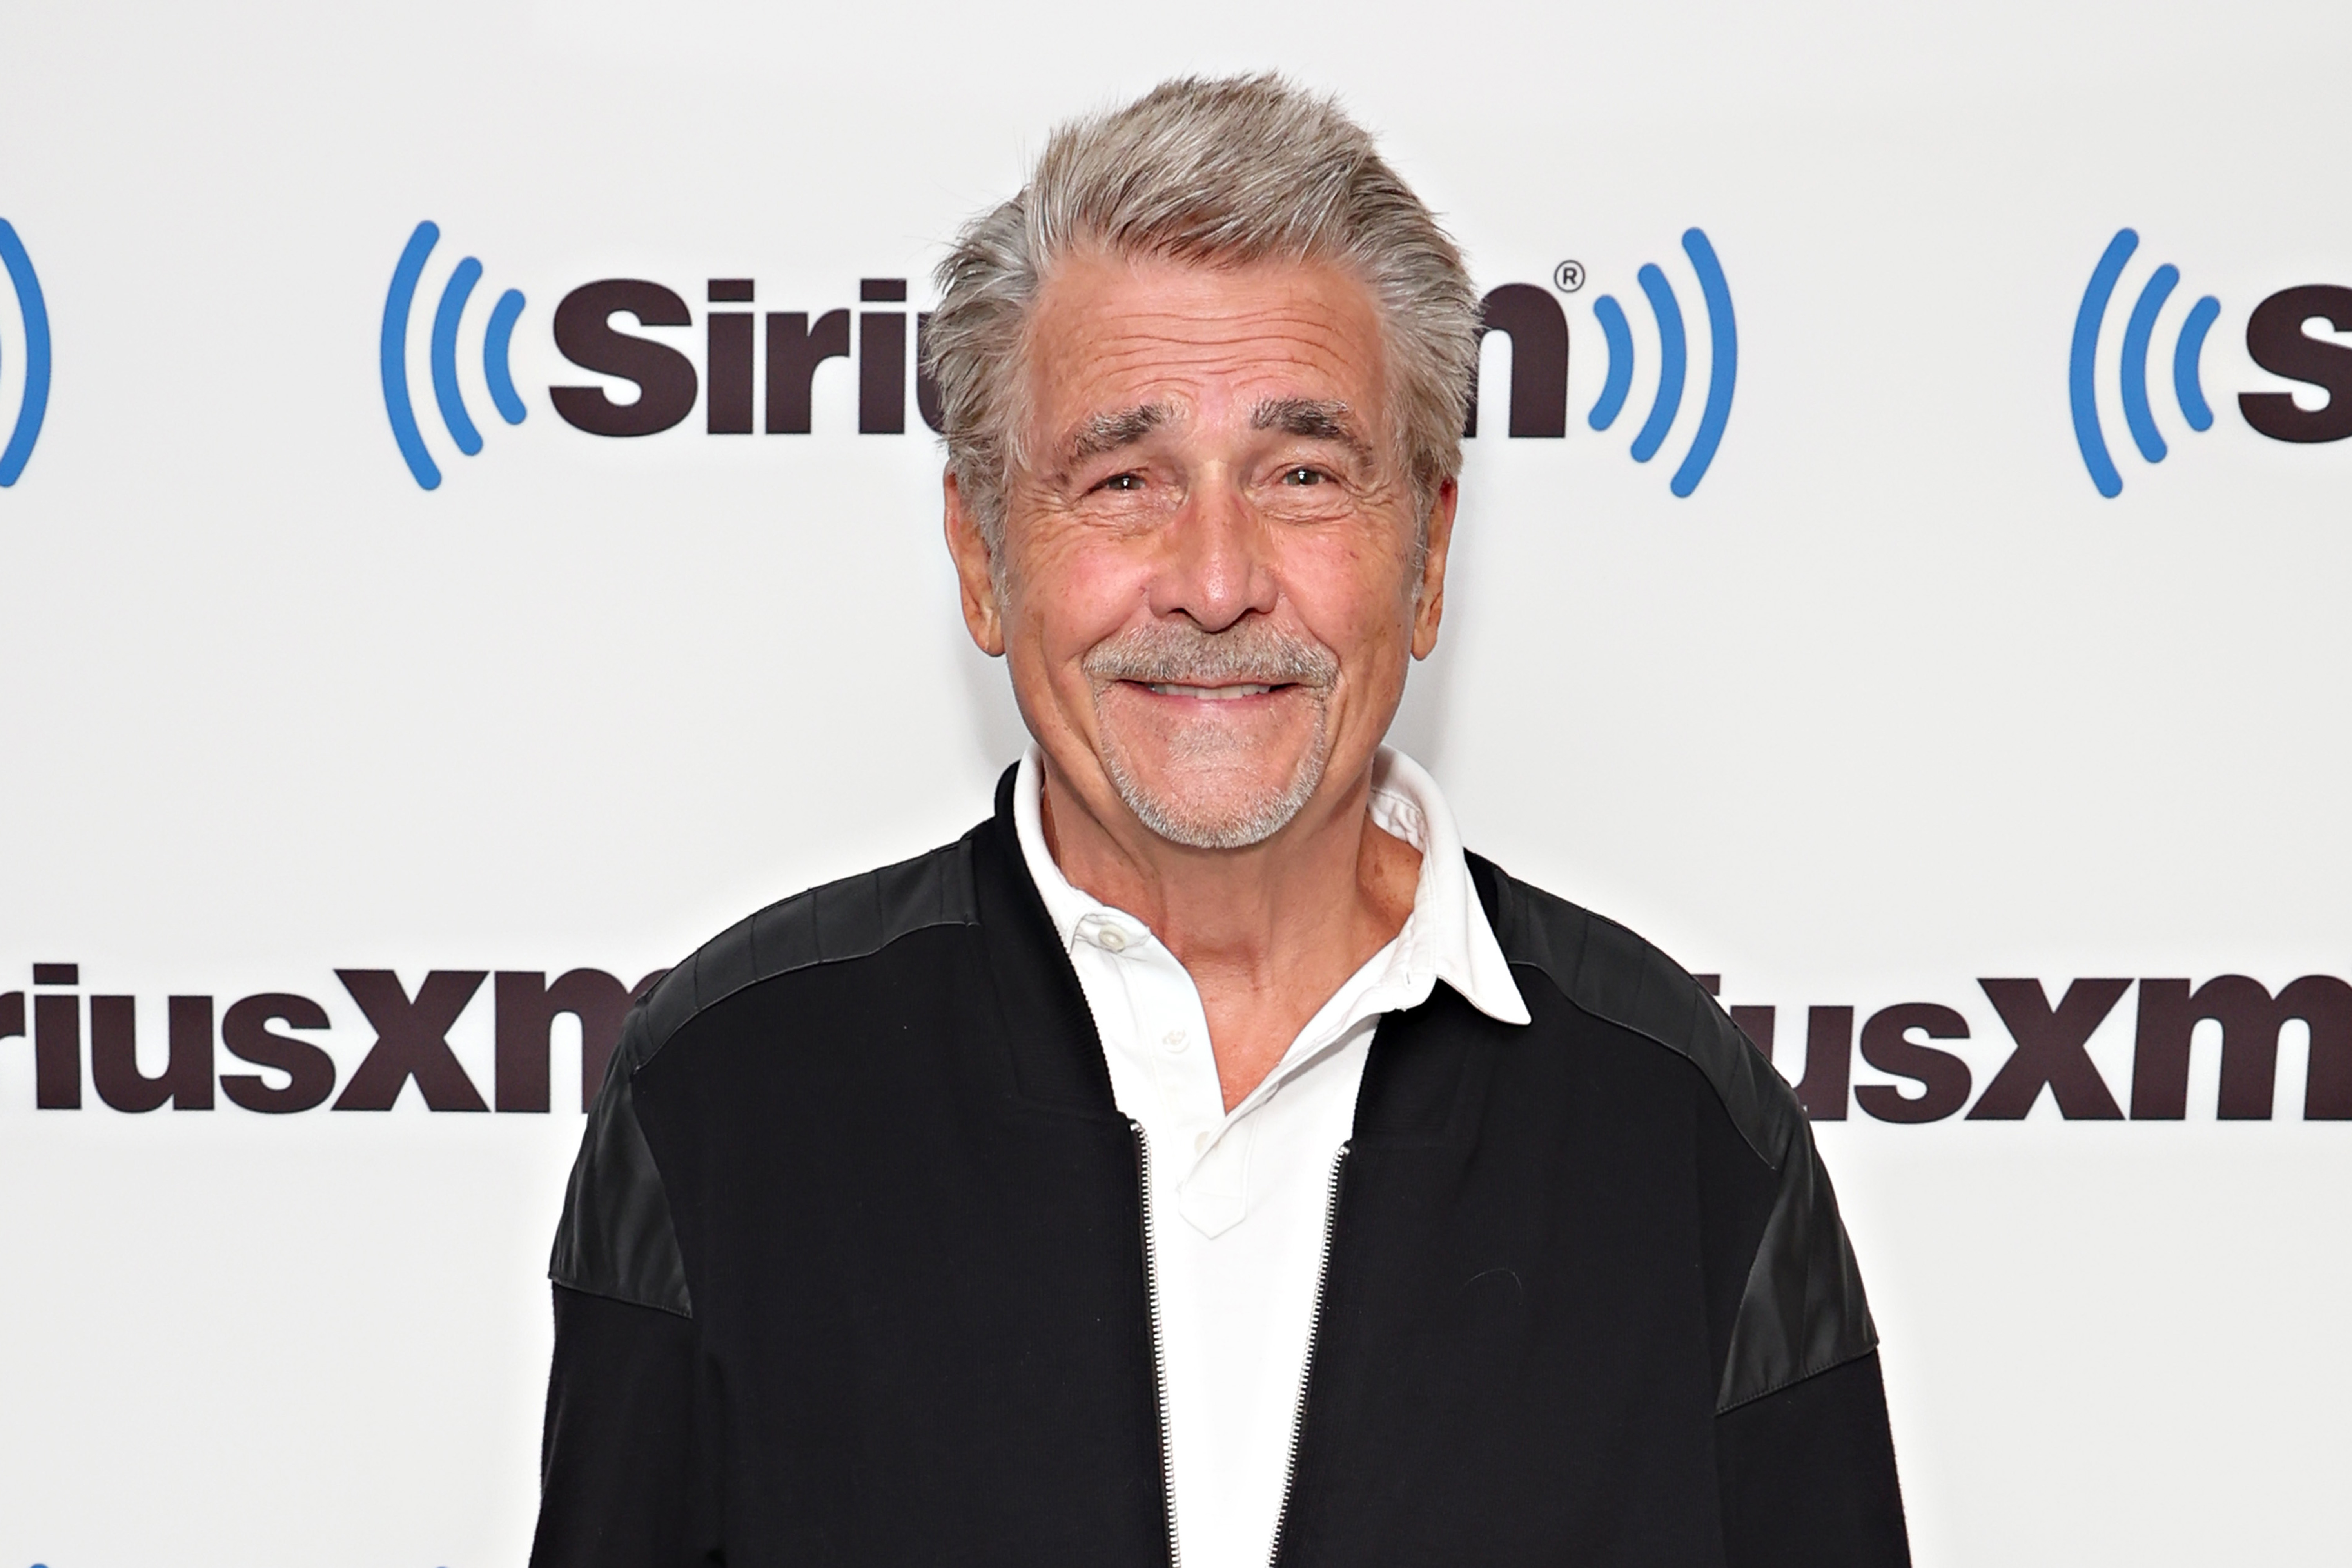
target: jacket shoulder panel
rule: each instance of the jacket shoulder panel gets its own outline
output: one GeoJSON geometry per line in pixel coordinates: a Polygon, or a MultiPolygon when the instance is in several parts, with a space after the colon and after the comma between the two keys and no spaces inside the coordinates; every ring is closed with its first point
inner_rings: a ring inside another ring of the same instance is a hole
{"type": "Polygon", "coordinates": [[[751,985],[817,965],[870,957],[907,934],[938,926],[979,923],[970,837],[916,858],[827,884],[772,904],[712,939],[656,984],[642,1005],[647,1022],[645,1059],[630,1064],[633,1072],[648,1061],[694,1016],[751,985]]]}
{"type": "Polygon", "coordinates": [[[637,1119],[633,1098],[635,1078],[694,1016],[752,985],[816,965],[870,957],[906,935],[937,926],[978,923],[970,838],[922,857],[824,886],[772,904],[719,934],[664,976],[629,1015],[589,1121],[571,1177],[551,1261],[551,1279],[570,1289],[692,1317],[691,1301],[662,1173],[637,1119]]]}
{"type": "Polygon", "coordinates": [[[1706,1079],[1740,1134],[1759,1157],[1777,1171],[1802,1112],[1793,1091],[1695,979],[1654,945],[1622,925],[1496,871],[1497,939],[1508,961],[1539,969],[1578,1009],[1646,1038],[1690,1060],[1706,1079]]]}
{"type": "Polygon", "coordinates": [[[1495,893],[1496,935],[1508,961],[1541,971],[1575,1007],[1682,1055],[1700,1071],[1745,1142],[1778,1177],[1774,1199],[1744,1285],[1718,1388],[1718,1411],[1727,1410],[1866,1354],[1878,1343],[1856,1262],[1806,1117],[1794,1091],[1694,978],[1656,948],[1626,928],[1478,863],[1495,893]]]}

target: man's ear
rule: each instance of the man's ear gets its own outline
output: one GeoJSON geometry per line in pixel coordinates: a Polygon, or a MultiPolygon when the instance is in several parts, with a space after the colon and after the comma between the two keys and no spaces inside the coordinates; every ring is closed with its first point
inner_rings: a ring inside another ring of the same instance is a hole
{"type": "Polygon", "coordinates": [[[1415,658],[1426,658],[1436,646],[1444,603],[1444,580],[1448,552],[1458,503],[1458,482],[1451,479],[1444,482],[1434,499],[1428,520],[1421,575],[1415,598],[1412,652],[1415,658]]]}
{"type": "Polygon", "coordinates": [[[971,637],[983,653],[999,658],[1005,652],[1002,611],[997,596],[996,577],[989,547],[961,492],[957,478],[950,468],[943,476],[945,539],[959,576],[961,610],[971,637]]]}

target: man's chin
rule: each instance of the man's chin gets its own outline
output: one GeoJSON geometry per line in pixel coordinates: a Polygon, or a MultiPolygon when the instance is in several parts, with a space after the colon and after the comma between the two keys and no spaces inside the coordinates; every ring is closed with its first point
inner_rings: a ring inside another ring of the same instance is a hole
{"type": "Polygon", "coordinates": [[[1263,842],[1289,823],[1318,787],[1328,761],[1325,715],[1317,692],[1297,686],[1240,700],[1170,700],[1120,681],[1097,695],[1102,764],[1122,800],[1141,824],[1162,838],[1189,847],[1231,849],[1263,842]]]}
{"type": "Polygon", "coordinates": [[[1285,827],[1310,798],[1320,781],[1320,760],[1296,756],[1287,767],[1270,768],[1262,754],[1216,763],[1106,756],[1107,770],[1124,804],[1149,830],[1171,842],[1194,848],[1237,849],[1263,842],[1285,827]]]}

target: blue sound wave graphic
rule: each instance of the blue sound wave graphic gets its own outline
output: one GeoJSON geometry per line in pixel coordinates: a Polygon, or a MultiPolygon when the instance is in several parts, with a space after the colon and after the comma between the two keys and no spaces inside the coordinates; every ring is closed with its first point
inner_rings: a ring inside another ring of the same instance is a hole
{"type": "Polygon", "coordinates": [[[1595,431],[1608,430],[1621,412],[1631,388],[1633,365],[1633,348],[1628,321],[1615,298],[1605,294],[1599,297],[1592,308],[1603,331],[1608,358],[1608,369],[1603,389],[1588,419],[1595,431]]]}
{"type": "MultiPolygon", "coordinates": [[[[418,223],[398,259],[386,297],[380,338],[380,371],[386,410],[398,448],[419,486],[428,491],[438,487],[442,475],[424,443],[409,390],[406,356],[409,323],[422,271],[440,236],[438,226],[429,221],[418,223]]],[[[433,315],[428,342],[428,360],[435,400],[444,425],[459,451],[469,458],[483,449],[483,439],[464,400],[457,378],[457,341],[464,312],[484,269],[478,259],[468,256],[460,261],[445,285],[433,315]]],[[[496,300],[483,338],[482,361],[485,378],[499,414],[509,426],[522,423],[528,412],[513,384],[510,361],[512,331],[526,303],[523,294],[509,288],[496,300]]]]}
{"type": "MultiPolygon", "coordinates": [[[[1680,499],[1694,493],[1713,460],[1728,421],[1738,373],[1738,332],[1730,294],[1717,256],[1704,231],[1692,226],[1682,237],[1683,247],[1697,278],[1706,315],[1710,353],[1707,390],[1693,441],[1670,482],[1671,492],[1680,499]]],[[[1683,401],[1688,363],[1687,336],[1680,303],[1665,273],[1654,264],[1644,264],[1636,276],[1659,331],[1661,363],[1658,383],[1647,416],[1633,442],[1631,456],[1643,464],[1654,458],[1671,431],[1683,401]]],[[[1604,386],[1588,418],[1592,429],[1603,432],[1614,425],[1632,390],[1635,353],[1629,322],[1617,299],[1604,293],[1594,301],[1594,314],[1601,329],[1609,359],[1604,386]]]]}
{"type": "Polygon", "coordinates": [[[1664,273],[1654,264],[1644,264],[1636,276],[1652,309],[1659,332],[1662,367],[1650,414],[1633,442],[1632,455],[1637,462],[1649,462],[1661,447],[1677,412],[1684,389],[1687,354],[1684,325],[1678,303],[1664,273]]]}
{"type": "MultiPolygon", "coordinates": [[[[2138,245],[2137,232],[2126,226],[2114,235],[2095,268],[2078,308],[2069,356],[2069,396],[2078,448],[2094,484],[2103,497],[2118,497],[2124,486],[2105,440],[2096,400],[2095,363],[2099,337],[2121,274],[2138,245]]],[[[2154,420],[2148,395],[2147,363],[2157,319],[2180,280],[2178,268],[2168,263],[2158,266],[2144,284],[2126,319],[2119,370],[2120,392],[2127,431],[2145,461],[2162,462],[2169,451],[2154,420]]],[[[2193,432],[2211,428],[2213,414],[2202,390],[2200,367],[2204,342],[2221,310],[2218,299],[2208,295],[2197,300],[2184,320],[2173,350],[2173,388],[2184,419],[2193,432]]]]}
{"type": "Polygon", "coordinates": [[[26,340],[26,369],[23,394],[11,433],[5,447],[0,447],[0,488],[13,486],[28,461],[45,419],[51,378],[51,336],[46,304],[36,271],[16,231],[7,220],[0,217],[0,267],[5,267],[17,300],[26,340]]]}

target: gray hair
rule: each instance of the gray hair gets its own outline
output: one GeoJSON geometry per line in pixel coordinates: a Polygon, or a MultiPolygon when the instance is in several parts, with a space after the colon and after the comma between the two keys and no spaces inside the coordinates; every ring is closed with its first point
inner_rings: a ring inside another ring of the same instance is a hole
{"type": "Polygon", "coordinates": [[[1321,262],[1351,269],[1374,294],[1386,332],[1395,443],[1404,457],[1424,528],[1438,489],[1460,472],[1460,437],[1477,358],[1479,305],[1458,247],[1339,104],[1269,75],[1169,80],[1129,106],[1057,127],[1020,194],[970,221],[935,275],[943,298],[925,333],[927,366],[938,386],[950,468],[992,553],[1001,562],[1006,493],[1026,416],[1026,331],[1040,288],[1056,258],[1079,248],[1223,267],[1266,261],[1321,262]]]}

